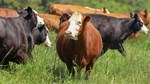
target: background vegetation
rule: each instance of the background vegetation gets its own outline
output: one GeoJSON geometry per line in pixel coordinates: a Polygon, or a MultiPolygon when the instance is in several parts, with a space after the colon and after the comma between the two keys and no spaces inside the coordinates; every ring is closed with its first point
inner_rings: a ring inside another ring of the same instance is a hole
{"type": "MultiPolygon", "coordinates": [[[[127,56],[125,57],[121,56],[119,52],[117,51],[109,50],[108,52],[98,59],[92,71],[91,75],[90,80],[86,81],[84,78],[84,68],[82,71],[81,75],[76,75],[74,79],[68,75],[68,71],[65,65],[59,58],[57,54],[55,46],[56,42],[55,37],[56,39],[56,35],[54,32],[50,32],[49,36],[52,42],[52,46],[49,48],[47,48],[41,45],[35,47],[32,53],[34,57],[31,61],[30,59],[27,64],[23,65],[19,65],[12,63],[11,64],[11,70],[9,71],[0,70],[0,84],[63,84],[61,83],[68,84],[150,84],[150,79],[149,81],[150,75],[150,34],[144,35],[146,34],[142,34],[140,38],[136,39],[132,39],[125,41],[124,45],[125,49],[127,52],[127,56]]],[[[131,11],[148,9],[149,11],[150,5],[150,1],[148,0],[0,0],[0,7],[4,7],[12,9],[20,9],[26,6],[30,6],[37,10],[38,12],[43,13],[47,13],[47,9],[50,4],[56,3],[75,4],[87,6],[95,8],[107,7],[110,11],[111,12],[129,12],[131,11]]]]}
{"type": "Polygon", "coordinates": [[[87,6],[95,8],[107,7],[110,11],[111,12],[134,12],[135,10],[148,9],[150,8],[150,1],[148,0],[0,0],[0,7],[5,7],[13,9],[18,9],[28,6],[30,6],[37,10],[41,12],[45,12],[46,14],[48,6],[54,3],[70,4],[74,4],[79,5],[87,6]]]}

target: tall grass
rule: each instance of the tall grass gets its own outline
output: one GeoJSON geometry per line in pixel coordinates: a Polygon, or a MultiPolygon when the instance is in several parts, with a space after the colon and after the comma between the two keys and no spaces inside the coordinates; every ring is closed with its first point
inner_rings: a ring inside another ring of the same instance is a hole
{"type": "Polygon", "coordinates": [[[52,32],[49,35],[52,42],[52,46],[49,48],[47,48],[41,45],[35,47],[32,53],[33,55],[33,59],[29,60],[27,64],[23,65],[22,64],[18,65],[14,63],[10,63],[11,67],[11,71],[0,70],[0,84],[60,84],[64,83],[65,84],[98,84],[149,84],[150,82],[149,77],[150,79],[150,38],[149,34],[147,35],[142,34],[141,38],[135,39],[126,40],[124,44],[125,49],[127,52],[127,56],[123,57],[118,51],[110,50],[105,54],[99,58],[96,62],[91,74],[90,78],[87,82],[84,78],[85,77],[84,73],[85,69],[83,69],[81,74],[76,74],[76,75],[73,79],[68,73],[68,71],[64,63],[59,59],[55,46],[56,42],[55,37],[56,39],[56,34],[52,32]]]}

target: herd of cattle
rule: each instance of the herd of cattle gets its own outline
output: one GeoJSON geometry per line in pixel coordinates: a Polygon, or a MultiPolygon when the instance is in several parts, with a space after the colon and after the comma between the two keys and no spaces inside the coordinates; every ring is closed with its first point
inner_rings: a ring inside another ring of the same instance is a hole
{"type": "Polygon", "coordinates": [[[71,75],[74,76],[75,72],[73,66],[77,66],[79,72],[82,68],[86,67],[86,79],[89,79],[90,73],[92,69],[97,58],[104,54],[108,49],[117,49],[124,57],[126,54],[125,50],[122,44],[128,38],[139,37],[140,34],[136,32],[140,31],[146,34],[150,31],[146,27],[150,22],[150,15],[147,10],[143,11],[139,11],[139,12],[132,15],[132,13],[127,14],[119,13],[110,13],[107,8],[97,9],[82,6],[74,5],[54,4],[49,6],[48,10],[48,14],[40,14],[38,13],[30,7],[25,8],[21,10],[13,10],[5,8],[0,8],[0,64],[2,69],[9,69],[9,62],[13,62],[18,64],[22,63],[26,63],[27,59],[33,58],[31,53],[35,45],[38,45],[43,43],[50,47],[51,43],[48,36],[49,30],[55,31],[57,35],[56,40],[56,47],[58,54],[60,58],[66,65],[71,75]]]}

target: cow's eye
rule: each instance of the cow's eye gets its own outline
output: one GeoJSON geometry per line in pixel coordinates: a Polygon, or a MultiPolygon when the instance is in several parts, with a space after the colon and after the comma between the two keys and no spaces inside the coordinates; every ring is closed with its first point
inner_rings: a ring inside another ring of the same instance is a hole
{"type": "Polygon", "coordinates": [[[76,23],[79,25],[81,25],[81,22],[79,21],[76,23]]]}

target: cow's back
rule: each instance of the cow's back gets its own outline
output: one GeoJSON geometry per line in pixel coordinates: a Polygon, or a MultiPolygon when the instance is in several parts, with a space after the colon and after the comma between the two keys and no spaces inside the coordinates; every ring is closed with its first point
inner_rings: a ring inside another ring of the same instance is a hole
{"type": "Polygon", "coordinates": [[[13,10],[5,8],[0,8],[0,16],[3,17],[7,17],[5,18],[12,17],[16,17],[20,15],[18,15],[16,10],[13,10]]]}
{"type": "Polygon", "coordinates": [[[50,30],[54,30],[58,31],[59,27],[60,20],[60,16],[48,14],[37,14],[44,19],[46,25],[50,30]]]}

